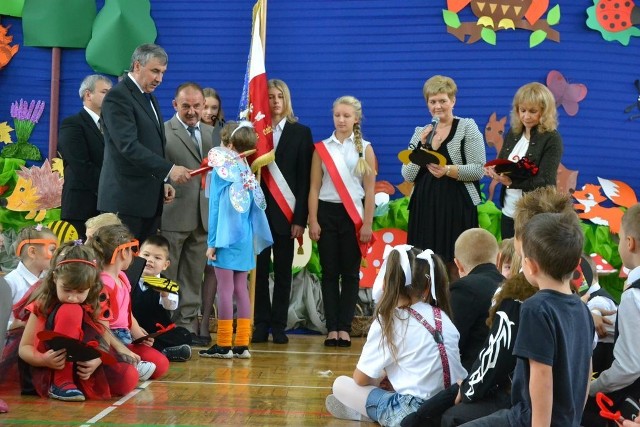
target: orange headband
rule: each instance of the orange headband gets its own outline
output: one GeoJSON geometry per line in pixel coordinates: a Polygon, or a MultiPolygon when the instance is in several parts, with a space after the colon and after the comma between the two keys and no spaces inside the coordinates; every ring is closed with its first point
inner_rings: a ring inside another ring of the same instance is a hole
{"type": "Polygon", "coordinates": [[[82,259],[66,259],[68,260],[63,260],[59,262],[56,264],[56,268],[62,265],[73,263],[81,263],[89,265],[97,269],[98,268],[96,262],[82,259]]]}
{"type": "Polygon", "coordinates": [[[110,264],[114,264],[118,252],[122,252],[127,249],[131,249],[133,256],[137,256],[139,248],[139,242],[137,239],[133,239],[130,241],[122,244],[115,248],[114,252],[113,252],[110,264]]]}
{"type": "Polygon", "coordinates": [[[23,246],[33,244],[40,244],[44,245],[53,244],[57,247],[58,247],[58,242],[57,240],[49,239],[31,239],[30,238],[23,240],[17,247],[16,252],[16,256],[20,257],[20,252],[23,246]]]}

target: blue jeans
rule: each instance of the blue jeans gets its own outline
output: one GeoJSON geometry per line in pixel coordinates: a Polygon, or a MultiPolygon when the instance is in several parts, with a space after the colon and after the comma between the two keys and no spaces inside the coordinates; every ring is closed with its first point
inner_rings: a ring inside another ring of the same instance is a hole
{"type": "Polygon", "coordinates": [[[124,344],[127,345],[131,344],[133,340],[129,329],[125,328],[118,328],[116,329],[111,329],[112,333],[124,344]]]}
{"type": "Polygon", "coordinates": [[[393,392],[389,392],[379,388],[376,388],[372,390],[367,398],[366,405],[367,414],[369,418],[383,426],[399,426],[403,419],[408,415],[417,411],[424,401],[424,400],[411,395],[403,395],[393,392]]]}

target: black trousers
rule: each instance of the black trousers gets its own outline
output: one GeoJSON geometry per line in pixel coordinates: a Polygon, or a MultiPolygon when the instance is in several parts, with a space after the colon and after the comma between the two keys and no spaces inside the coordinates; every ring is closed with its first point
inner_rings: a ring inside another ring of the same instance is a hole
{"type": "Polygon", "coordinates": [[[122,222],[126,225],[137,240],[138,240],[141,245],[150,235],[157,235],[160,224],[161,217],[159,216],[149,218],[145,218],[120,214],[118,215],[122,222]]]}
{"type": "Polygon", "coordinates": [[[284,331],[286,329],[291,290],[292,276],[292,266],[294,255],[294,240],[289,236],[273,234],[274,242],[272,246],[263,250],[257,257],[254,319],[256,327],[262,327],[266,329],[270,327],[274,330],[284,331]],[[274,280],[273,299],[270,298],[269,287],[269,274],[272,250],[273,252],[273,260],[274,280]]]}
{"type": "Polygon", "coordinates": [[[342,204],[319,201],[318,214],[318,220],[321,230],[318,248],[322,273],[322,293],[325,316],[327,331],[343,331],[350,332],[359,290],[359,277],[361,254],[354,224],[342,204]]]}
{"type": "Polygon", "coordinates": [[[514,237],[514,222],[513,218],[511,218],[503,214],[501,217],[501,238],[503,239],[510,238],[514,237]]]}

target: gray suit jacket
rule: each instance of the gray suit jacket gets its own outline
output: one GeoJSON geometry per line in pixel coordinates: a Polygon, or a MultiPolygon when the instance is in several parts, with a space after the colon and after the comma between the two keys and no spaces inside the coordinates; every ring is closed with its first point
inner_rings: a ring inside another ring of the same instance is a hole
{"type": "MultiPolygon", "coordinates": [[[[205,192],[201,187],[201,175],[197,175],[185,184],[174,185],[176,196],[174,201],[164,206],[161,224],[161,230],[168,231],[189,232],[195,230],[200,224],[206,231],[208,227],[208,200],[205,196],[205,192]]],[[[201,163],[213,146],[213,127],[200,122],[200,131],[202,142],[202,156],[198,153],[189,133],[175,115],[171,119],[165,122],[164,126],[166,138],[165,157],[171,163],[181,165],[193,170],[200,168],[201,163]]]]}

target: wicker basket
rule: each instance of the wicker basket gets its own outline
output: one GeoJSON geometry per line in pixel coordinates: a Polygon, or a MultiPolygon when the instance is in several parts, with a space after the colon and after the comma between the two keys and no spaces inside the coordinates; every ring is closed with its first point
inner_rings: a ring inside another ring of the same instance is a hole
{"type": "Polygon", "coordinates": [[[360,337],[366,336],[373,320],[373,316],[367,316],[363,315],[362,307],[358,304],[356,307],[356,314],[353,319],[351,329],[351,336],[360,337]]]}

